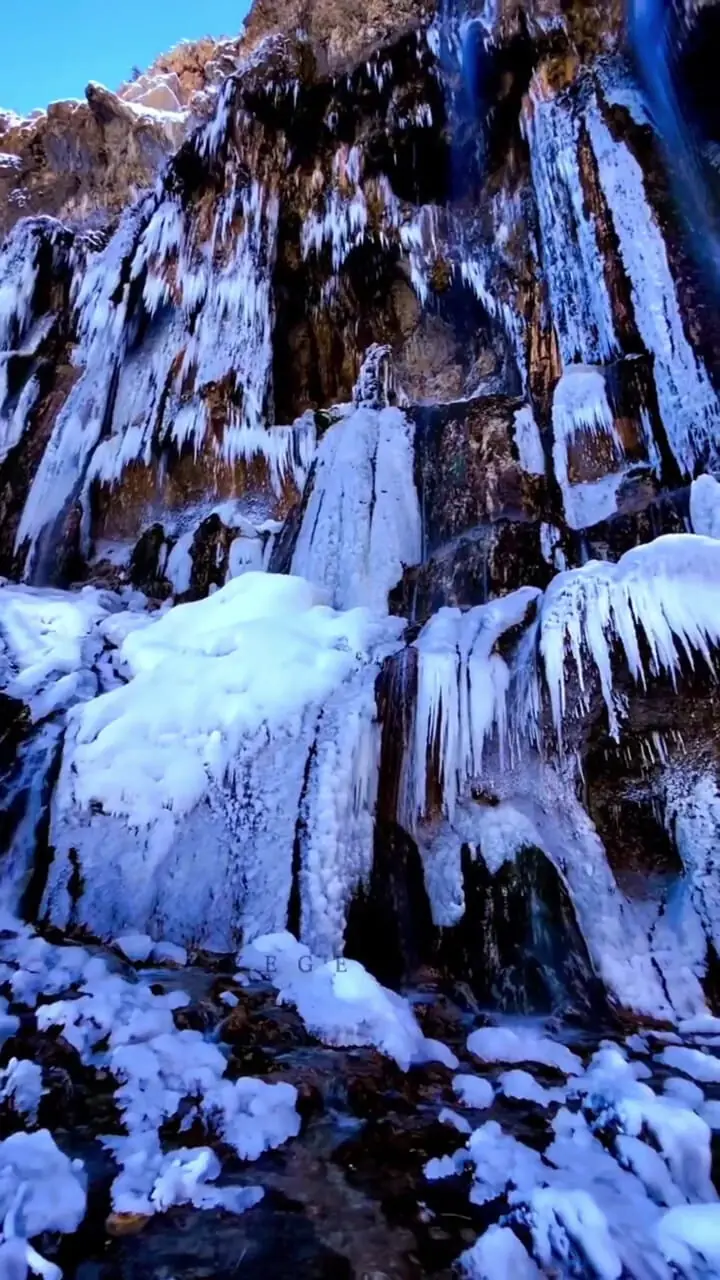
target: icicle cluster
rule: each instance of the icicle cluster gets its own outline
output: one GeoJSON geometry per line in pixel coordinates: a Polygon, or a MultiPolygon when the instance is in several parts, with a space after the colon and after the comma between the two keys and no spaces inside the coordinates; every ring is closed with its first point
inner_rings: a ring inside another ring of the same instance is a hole
{"type": "MultiPolygon", "coordinates": [[[[28,545],[31,566],[41,532],[60,516],[70,499],[95,481],[115,485],[131,461],[149,466],[163,451],[176,454],[191,446],[197,455],[210,441],[220,460],[228,464],[260,455],[276,476],[296,463],[288,434],[275,438],[267,433],[272,355],[273,306],[271,286],[278,218],[276,154],[268,155],[262,130],[248,118],[244,120],[226,167],[226,186],[213,201],[208,229],[195,208],[184,203],[170,169],[157,188],[127,212],[107,247],[92,260],[75,293],[75,324],[79,341],[74,360],[84,370],[55,421],[52,437],[36,474],[17,535],[17,547],[28,545]],[[245,185],[239,184],[244,150],[255,155],[255,177],[245,185]],[[215,401],[221,416],[222,430],[211,432],[215,401]]],[[[229,128],[233,81],[220,93],[215,119],[198,132],[192,144],[199,155],[213,155],[229,128]]]]}

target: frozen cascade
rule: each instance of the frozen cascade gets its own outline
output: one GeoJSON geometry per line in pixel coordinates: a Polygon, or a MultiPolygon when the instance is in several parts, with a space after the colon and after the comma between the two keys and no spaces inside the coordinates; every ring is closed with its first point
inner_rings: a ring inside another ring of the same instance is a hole
{"type": "MultiPolygon", "coordinates": [[[[274,1189],[319,1165],[317,1137],[380,1142],[371,1180],[385,1186],[383,1128],[396,1148],[396,1122],[360,1127],[356,1105],[386,1055],[372,1107],[400,1110],[417,1160],[416,1117],[448,1154],[414,1168],[419,1267],[439,1255],[476,1280],[563,1276],[673,1280],[720,1274],[720,1207],[712,1182],[711,1127],[720,1132],[716,954],[720,953],[720,795],[710,691],[720,633],[716,332],[690,272],[676,279],[653,123],[598,6],[519,18],[488,0],[475,21],[474,137],[462,137],[442,104],[442,23],[378,33],[378,51],[356,61],[344,23],[317,49],[321,5],[302,32],[283,37],[227,43],[196,115],[205,119],[145,193],[79,212],[70,225],[22,217],[0,248],[0,548],[5,572],[68,582],[113,583],[113,589],[40,590],[0,580],[0,700],[12,724],[0,734],[0,801],[7,810],[0,876],[6,906],[37,919],[54,943],[14,919],[0,918],[0,1044],[10,1038],[0,1076],[0,1277],[60,1276],[30,1231],[75,1231],[86,1209],[85,1171],[43,1134],[61,1093],[56,1061],[118,1110],[103,1147],[114,1162],[109,1233],[178,1205],[217,1211],[217,1238],[263,1195],[251,1170],[235,1167],[293,1139],[298,1146],[264,1164],[274,1189]],[[295,1090],[326,1063],[347,1077],[347,1107],[324,1088],[295,1090]],[[485,142],[491,163],[454,192],[447,171],[485,142]],[[276,1064],[277,1083],[247,1075],[246,1050],[276,1064]],[[275,987],[282,1034],[264,1041],[275,987]],[[497,1011],[550,1006],[547,1022],[497,1011]],[[602,1023],[564,1019],[603,1006],[602,1023]],[[396,1069],[415,1071],[404,1095],[396,1069]]],[[[368,1252],[347,1261],[354,1274],[376,1274],[385,1241],[361,1203],[368,1252]]],[[[108,1250],[130,1260],[176,1228],[172,1219],[108,1250]]],[[[311,1173],[302,1194],[323,1254],[327,1204],[314,1204],[311,1173]]],[[[86,1271],[85,1233],[58,1254],[86,1271]]],[[[90,1214],[99,1200],[88,1160],[90,1214]]]]}
{"type": "Polygon", "coordinates": [[[58,925],[74,918],[106,938],[133,931],[228,951],[241,935],[247,938],[284,928],[292,883],[293,850],[299,822],[303,855],[300,884],[304,940],[320,954],[331,954],[343,932],[344,909],[355,886],[366,878],[372,854],[372,827],[377,765],[374,683],[380,661],[395,649],[405,623],[360,609],[341,614],[326,608],[324,593],[303,579],[251,572],[234,579],[208,599],[175,607],[150,627],[129,633],[119,651],[132,676],[129,683],[70,712],[60,777],[53,803],[51,838],[56,850],[46,889],[45,909],[58,925]],[[73,864],[80,860],[84,892],[73,902],[73,864]]]}
{"type": "Polygon", "coordinates": [[[325,588],[336,608],[351,608],[361,604],[380,611],[386,611],[388,592],[398,583],[405,568],[421,560],[421,533],[420,512],[413,470],[414,424],[396,407],[377,408],[364,404],[348,408],[343,417],[327,430],[318,448],[312,486],[293,558],[292,571],[325,588]]]}
{"type": "MultiPolygon", "coordinates": [[[[33,321],[40,318],[34,313],[40,273],[40,259],[44,252],[48,256],[50,270],[59,266],[60,252],[70,238],[70,233],[58,222],[51,218],[28,218],[20,221],[2,244],[0,258],[0,352],[15,351],[22,348],[33,321]]],[[[0,409],[4,397],[0,396],[0,409]]]]}
{"type": "Polygon", "coordinates": [[[41,284],[43,275],[61,282],[81,263],[83,255],[72,246],[72,236],[60,223],[48,217],[20,220],[0,248],[0,465],[21,439],[40,394],[40,385],[34,369],[18,394],[11,394],[10,370],[13,362],[24,363],[36,355],[37,349],[53,328],[56,318],[48,307],[41,284]]]}
{"type": "MultiPolygon", "coordinates": [[[[0,895],[7,910],[19,912],[34,869],[38,848],[39,827],[49,803],[51,772],[61,746],[62,726],[58,721],[51,721],[45,725],[19,749],[14,769],[7,775],[0,774],[0,806],[6,822],[12,817],[12,832],[0,860],[0,895]]],[[[6,825],[5,834],[7,840],[9,834],[6,825]]]]}
{"type": "MultiPolygon", "coordinates": [[[[198,222],[184,206],[168,178],[127,212],[107,247],[95,256],[73,299],[79,343],[73,360],[83,371],[56,420],[51,439],[33,481],[15,543],[28,548],[28,571],[32,571],[39,534],[60,517],[81,483],[117,484],[130,462],[150,466],[160,447],[178,452],[191,445],[196,454],[208,443],[213,388],[226,386],[231,398],[221,440],[213,445],[222,463],[264,456],[274,477],[295,464],[292,434],[266,431],[272,362],[273,303],[271,289],[279,208],[272,178],[266,186],[258,176],[239,190],[233,177],[216,201],[209,237],[203,240],[198,222]]],[[[249,121],[245,146],[252,148],[255,133],[249,121]]]]}
{"type": "Polygon", "coordinates": [[[563,364],[568,365],[578,361],[596,365],[611,358],[618,350],[612,307],[602,272],[598,267],[600,255],[595,224],[585,205],[582,180],[578,160],[579,122],[570,102],[561,95],[556,98],[545,98],[542,87],[536,79],[531,87],[529,106],[524,119],[540,225],[542,261],[549,288],[552,314],[563,364]]]}
{"type": "Polygon", "coordinates": [[[641,913],[618,889],[596,830],[575,796],[577,781],[574,756],[550,766],[536,752],[554,748],[540,738],[541,671],[548,689],[555,737],[562,748],[565,718],[578,712],[566,702],[566,661],[570,657],[576,669],[580,711],[587,709],[591,672],[599,678],[613,734],[621,735],[622,709],[613,692],[613,645],[619,643],[633,678],[641,684],[664,672],[676,678],[683,660],[711,662],[711,650],[720,642],[717,542],[694,535],[668,535],[629,552],[615,565],[599,561],[558,575],[544,595],[528,588],[467,612],[442,608],[427,624],[414,644],[418,652],[418,689],[410,773],[414,779],[412,803],[402,820],[412,831],[420,818],[418,838],[434,920],[440,927],[455,924],[465,910],[460,848],[478,849],[493,874],[522,847],[542,848],[564,880],[596,970],[619,1003],[662,1017],[687,1015],[704,1007],[701,981],[705,972],[707,939],[714,940],[720,913],[707,886],[713,882],[716,803],[689,801],[680,782],[667,806],[688,878],[689,892],[659,907],[657,917],[641,913]],[[511,808],[485,812],[467,801],[470,784],[480,782],[511,808]],[[525,623],[526,630],[513,651],[493,652],[503,634],[525,623]],[[437,783],[444,822],[433,819],[429,770],[437,783]],[[650,652],[646,669],[641,658],[640,636],[650,652]],[[530,607],[536,607],[537,621],[526,625],[530,607]]]}
{"type": "Polygon", "coordinates": [[[671,450],[682,473],[692,475],[703,457],[716,458],[720,439],[720,403],[700,357],[694,351],[687,338],[661,230],[647,200],[642,170],[626,144],[613,138],[595,99],[586,110],[585,117],[598,168],[600,182],[609,206],[624,265],[631,283],[636,324],[647,349],[654,357],[654,374],[660,411],[671,450]]]}

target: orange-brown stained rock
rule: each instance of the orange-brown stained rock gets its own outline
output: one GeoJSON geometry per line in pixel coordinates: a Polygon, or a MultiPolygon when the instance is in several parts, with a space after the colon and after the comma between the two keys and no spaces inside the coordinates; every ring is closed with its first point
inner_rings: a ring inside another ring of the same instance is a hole
{"type": "Polygon", "coordinates": [[[105,1223],[107,1234],[113,1237],[133,1236],[139,1234],[152,1219],[147,1215],[127,1213],[111,1213],[107,1218],[105,1223]]]}

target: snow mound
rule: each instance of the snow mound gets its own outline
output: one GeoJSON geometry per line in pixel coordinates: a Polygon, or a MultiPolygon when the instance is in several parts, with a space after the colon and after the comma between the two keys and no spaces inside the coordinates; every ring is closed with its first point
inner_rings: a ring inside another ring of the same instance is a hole
{"type": "Polygon", "coordinates": [[[526,1030],[516,1031],[509,1027],[482,1027],[471,1033],[467,1042],[468,1050],[481,1061],[511,1064],[532,1063],[549,1066],[568,1075],[579,1075],[582,1071],[582,1061],[564,1045],[526,1030]]]}
{"type": "Polygon", "coordinates": [[[28,1242],[46,1232],[74,1233],[80,1225],[86,1211],[86,1193],[82,1161],[70,1159],[61,1152],[46,1129],[32,1134],[17,1133],[0,1142],[0,1219],[3,1223],[0,1238],[0,1274],[8,1280],[20,1280],[30,1270],[48,1280],[60,1280],[61,1269],[42,1258],[28,1242]]]}
{"type": "Polygon", "coordinates": [[[309,1032],[327,1044],[341,1046],[372,1046],[393,1059],[404,1070],[422,1062],[437,1061],[451,1068],[457,1067],[457,1059],[447,1047],[424,1036],[407,1001],[381,985],[356,960],[338,959],[322,963],[288,932],[255,939],[237,958],[242,966],[259,971],[277,985],[280,1001],[295,1005],[309,1032]]]}

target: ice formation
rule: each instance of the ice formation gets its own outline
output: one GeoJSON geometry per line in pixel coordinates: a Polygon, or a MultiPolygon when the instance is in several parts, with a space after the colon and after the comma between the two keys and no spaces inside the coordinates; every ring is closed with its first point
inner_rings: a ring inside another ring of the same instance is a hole
{"type": "Polygon", "coordinates": [[[339,1046],[372,1045],[394,1060],[405,1071],[412,1065],[436,1060],[451,1068],[457,1067],[457,1059],[445,1045],[424,1036],[407,1001],[382,985],[357,961],[340,958],[322,963],[288,932],[254,939],[239,955],[239,962],[247,968],[254,969],[277,986],[280,1000],[294,1005],[310,1032],[327,1044],[339,1046]]]}
{"type": "Polygon", "coordinates": [[[618,348],[612,306],[603,275],[597,266],[600,256],[595,223],[585,204],[578,157],[580,123],[572,105],[561,97],[547,98],[538,82],[533,82],[525,121],[540,228],[544,266],[549,288],[553,318],[563,364],[567,366],[577,361],[596,365],[611,358],[618,348]]]}
{"type": "Polygon", "coordinates": [[[627,552],[616,565],[597,561],[557,576],[548,589],[541,608],[540,645],[556,729],[560,735],[566,706],[564,666],[566,651],[572,654],[582,694],[585,689],[585,652],[589,655],[599,678],[612,734],[619,732],[618,714],[613,696],[612,644],[620,644],[631,675],[638,683],[663,673],[677,678],[683,659],[693,663],[697,657],[712,665],[711,653],[720,636],[717,593],[720,582],[720,558],[715,540],[694,535],[667,535],[627,552]],[[639,638],[642,633],[649,652],[649,670],[645,669],[639,638]]]}
{"type": "Polygon", "coordinates": [[[715,456],[720,429],[720,404],[701,358],[696,354],[686,336],[674,281],[669,266],[666,246],[659,224],[648,203],[642,170],[626,143],[613,138],[596,100],[589,103],[585,118],[598,168],[599,178],[618,237],[622,259],[632,287],[636,323],[648,351],[654,356],[654,371],[659,407],[672,452],[682,473],[692,476],[699,460],[715,456]]]}
{"type": "Polygon", "coordinates": [[[336,608],[351,608],[362,605],[382,611],[386,609],[388,592],[398,583],[404,569],[419,562],[421,555],[420,512],[413,472],[413,426],[400,409],[389,407],[379,409],[362,404],[328,429],[318,450],[311,491],[293,558],[292,571],[327,589],[336,608]]]}
{"type": "Polygon", "coordinates": [[[600,369],[580,364],[568,364],[555,389],[552,412],[554,441],[553,454],[555,474],[563,494],[565,519],[570,527],[575,529],[591,527],[616,512],[617,490],[624,477],[623,446],[615,428],[614,417],[608,400],[605,379],[600,369]],[[569,475],[569,457],[572,449],[585,446],[586,451],[597,446],[597,437],[606,436],[616,469],[608,471],[599,479],[576,482],[569,475]]]}
{"type": "Polygon", "coordinates": [[[0,1143],[0,1273],[9,1278],[25,1277],[29,1271],[48,1280],[61,1280],[60,1268],[44,1259],[28,1241],[47,1232],[74,1233],[85,1215],[86,1195],[81,1161],[72,1161],[60,1151],[47,1129],[33,1133],[15,1133],[0,1143]]]}
{"type": "Polygon", "coordinates": [[[380,660],[395,649],[405,623],[360,609],[338,614],[324,604],[325,593],[301,578],[247,572],[204,601],[174,607],[150,627],[129,632],[119,654],[132,677],[129,682],[71,711],[53,808],[52,831],[57,852],[46,889],[46,909],[57,924],[75,917],[106,938],[134,931],[174,942],[230,950],[237,939],[284,928],[292,880],[293,851],[300,814],[304,831],[301,882],[305,939],[321,953],[332,954],[343,927],[344,909],[354,885],[366,877],[372,852],[372,819],[378,763],[374,683],[380,660]],[[71,890],[75,855],[80,859],[85,891],[74,905],[71,890]],[[206,865],[212,845],[213,876],[198,875],[199,859],[206,865]]]}
{"type": "MultiPolygon", "coordinates": [[[[125,213],[108,245],[93,256],[85,275],[73,284],[74,320],[78,341],[73,360],[82,372],[57,417],[51,439],[33,481],[15,542],[28,550],[28,572],[38,565],[38,539],[64,512],[70,500],[82,495],[93,481],[117,485],[130,463],[154,464],[160,446],[171,456],[190,446],[198,454],[208,443],[213,388],[224,385],[231,392],[221,440],[213,445],[221,462],[261,456],[276,475],[293,460],[292,438],[267,432],[273,323],[271,287],[279,205],[272,181],[257,177],[242,187],[233,176],[216,199],[209,236],[203,239],[196,220],[181,201],[170,169],[164,179],[125,213]]],[[[227,95],[220,95],[216,109],[218,127],[227,127],[227,95]]],[[[250,153],[257,140],[249,123],[244,144],[250,153]]],[[[200,152],[206,139],[202,129],[193,144],[200,152]]],[[[29,276],[23,287],[25,296],[33,283],[29,276]]]]}
{"type": "Polygon", "coordinates": [[[429,620],[414,645],[418,652],[418,689],[414,750],[414,806],[418,815],[427,812],[427,757],[436,756],[445,812],[452,818],[457,797],[469,779],[480,774],[486,742],[496,733],[504,746],[508,718],[506,702],[511,670],[495,649],[500,636],[523,623],[541,593],[533,588],[524,588],[500,600],[464,612],[444,607],[429,620]]]}
{"type": "MultiPolygon", "coordinates": [[[[569,13],[529,17],[520,36],[490,1],[466,28],[454,12],[346,70],[317,71],[309,33],[267,38],[206,97],[207,115],[150,187],[96,234],[41,217],[19,220],[0,248],[0,454],[4,565],[36,581],[133,581],[147,589],[42,589],[0,581],[0,693],[11,724],[0,762],[4,905],[94,946],[53,945],[13,919],[0,921],[0,1039],[14,1038],[0,1075],[0,1107],[8,1126],[28,1129],[0,1141],[0,1276],[59,1275],[32,1247],[38,1233],[75,1231],[85,1211],[84,1174],[43,1127],[54,1085],[42,1062],[22,1058],[25,1032],[64,1040],[85,1066],[111,1076],[123,1130],[103,1139],[116,1164],[112,1210],[146,1217],[179,1205],[241,1213],[259,1201],[261,1186],[227,1186],[218,1147],[248,1161],[300,1134],[294,1086],[230,1073],[220,1037],[184,1027],[178,1015],[204,949],[237,955],[236,989],[260,974],[328,1050],[376,1050],[405,1071],[432,1063],[439,1096],[422,1101],[459,1149],[427,1163],[428,1184],[461,1174],[483,1232],[457,1262],[467,1277],[526,1280],[549,1273],[655,1280],[720,1274],[718,1199],[711,1180],[711,1130],[720,1131],[720,1022],[708,1012],[720,939],[720,793],[707,707],[720,639],[719,416],[712,328],[666,217],[652,113],[612,44],[589,66],[569,13]],[[525,948],[556,1011],[575,1001],[575,964],[588,1000],[647,1023],[622,1046],[519,1017],[465,1028],[457,1054],[426,1035],[412,1005],[343,951],[371,944],[379,896],[399,921],[401,893],[424,895],[419,961],[473,952],[477,888],[492,884],[477,950],[504,964],[504,944],[525,948]],[[500,95],[462,159],[440,163],[459,108],[441,61],[471,77],[472,39],[479,41],[484,93],[519,49],[537,45],[528,93],[500,95]],[[651,817],[666,848],[646,851],[623,807],[651,817]],[[454,472],[446,509],[428,481],[433,467],[454,472]],[[673,690],[692,686],[688,747],[673,690]],[[524,906],[504,937],[502,912],[517,890],[524,906]],[[555,55],[573,45],[557,89],[555,55]],[[447,528],[428,552],[431,521],[447,528]]],[[[179,79],[163,75],[128,89],[126,112],[184,128],[179,79]]],[[[241,996],[227,989],[211,997],[242,1024],[241,996]]]]}
{"type": "MultiPolygon", "coordinates": [[[[196,1123],[249,1160],[297,1135],[299,1127],[294,1086],[281,1082],[273,1085],[247,1076],[233,1082],[225,1078],[226,1061],[219,1049],[194,1030],[177,1030],[171,1012],[188,1001],[182,990],[156,995],[147,983],[129,981],[110,971],[103,959],[79,948],[53,947],[22,925],[6,920],[1,960],[16,1000],[35,1008],[39,1030],[58,1028],[86,1064],[109,1070],[118,1083],[115,1097],[126,1133],[103,1139],[120,1166],[112,1191],[115,1212],[149,1215],[186,1202],[199,1208],[222,1207],[237,1213],[254,1205],[262,1195],[261,1188],[214,1188],[221,1164],[209,1146],[164,1151],[158,1129],[192,1098],[181,1127],[186,1132],[196,1123]],[[47,999],[60,990],[61,1000],[47,999]]],[[[86,1209],[80,1162],[71,1163],[55,1149],[49,1134],[44,1131],[30,1135],[19,1134],[0,1145],[0,1165],[7,1169],[8,1194],[14,1193],[18,1178],[28,1178],[35,1201],[23,1202],[23,1219],[28,1237],[49,1229],[74,1232],[86,1209]]],[[[26,1102],[30,1083],[34,1101],[37,1082],[23,1080],[26,1102]]],[[[15,1097],[20,1086],[15,1068],[15,1097]]],[[[33,1064],[23,1064],[26,1076],[33,1064]]]]}
{"type": "MultiPolygon", "coordinates": [[[[717,1195],[710,1181],[710,1131],[702,1118],[680,1100],[659,1094],[645,1080],[652,1072],[643,1062],[630,1059],[620,1046],[605,1042],[584,1069],[579,1062],[566,1084],[546,1091],[535,1082],[538,1093],[553,1093],[554,1115],[550,1122],[553,1139],[542,1155],[503,1129],[497,1121],[485,1121],[453,1156],[429,1162],[425,1176],[433,1181],[466,1169],[472,1170],[471,1202],[483,1206],[499,1195],[507,1195],[509,1209],[502,1228],[493,1225],[461,1259],[463,1268],[469,1276],[538,1275],[566,1264],[615,1280],[624,1274],[644,1280],[651,1275],[669,1280],[674,1263],[684,1277],[705,1274],[701,1265],[716,1261],[717,1195]],[[529,1233],[532,1257],[522,1249],[513,1227],[529,1233]]],[[[536,1103],[532,1087],[513,1092],[517,1100],[536,1103]]],[[[506,1028],[485,1028],[501,1041],[506,1028]]]]}

